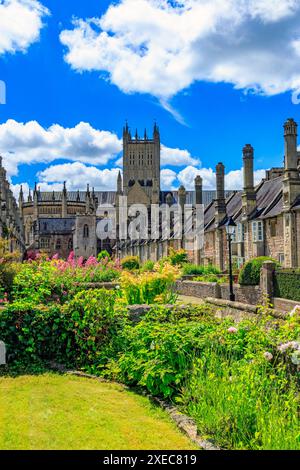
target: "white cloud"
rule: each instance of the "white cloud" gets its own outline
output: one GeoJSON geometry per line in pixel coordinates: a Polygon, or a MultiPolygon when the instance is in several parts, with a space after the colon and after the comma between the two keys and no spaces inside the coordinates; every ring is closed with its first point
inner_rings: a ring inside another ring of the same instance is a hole
{"type": "Polygon", "coordinates": [[[183,0],[176,2],[165,0],[119,0],[118,4],[112,4],[100,18],[74,20],[73,28],[62,32],[59,39],[66,48],[65,60],[77,71],[105,71],[110,81],[126,93],[149,93],[157,97],[165,107],[169,106],[169,98],[198,80],[232,83],[236,88],[255,91],[270,95],[300,88],[299,38],[300,34],[300,0],[183,0]]]}
{"type": "Polygon", "coordinates": [[[13,53],[17,51],[26,51],[31,44],[39,40],[40,32],[43,26],[43,18],[49,14],[49,10],[36,0],[0,0],[0,55],[6,53],[13,53]]]}
{"type": "Polygon", "coordinates": [[[177,176],[176,172],[170,169],[162,169],[161,172],[160,177],[161,175],[161,186],[162,190],[169,190],[174,189],[173,185],[174,185],[175,182],[176,184],[177,176]]]}
{"type": "Polygon", "coordinates": [[[0,152],[3,156],[5,166],[10,177],[11,176],[17,175],[19,164],[50,163],[57,159],[64,159],[72,161],[79,161],[92,164],[101,165],[105,164],[119,153],[122,148],[122,142],[116,135],[108,131],[102,131],[94,129],[90,124],[82,122],[77,125],[73,128],[64,128],[56,123],[45,130],[37,121],[32,121],[25,123],[20,123],[13,120],[9,120],[0,126],[0,152]]]}
{"type": "MultiPolygon", "coordinates": [[[[211,168],[199,168],[192,166],[188,166],[177,173],[175,171],[167,169],[162,170],[162,183],[163,189],[170,189],[169,184],[177,188],[182,184],[188,190],[194,190],[194,180],[199,174],[203,180],[203,189],[210,190],[214,190],[216,187],[216,176],[215,171],[211,168]]],[[[239,190],[243,188],[243,169],[228,172],[225,176],[225,187],[229,190],[239,190]]],[[[265,170],[261,169],[254,172],[254,178],[255,184],[258,184],[265,175],[265,170]]]]}
{"type": "Polygon", "coordinates": [[[177,148],[170,148],[162,145],[161,150],[161,165],[164,166],[170,165],[173,166],[196,165],[200,164],[200,160],[193,158],[188,150],[184,150],[177,148]]]}
{"type": "Polygon", "coordinates": [[[42,190],[46,191],[57,190],[57,189],[61,190],[63,182],[66,181],[68,190],[85,190],[88,184],[98,190],[116,190],[117,182],[117,178],[119,171],[118,169],[105,169],[101,170],[93,166],[88,166],[79,162],[75,162],[73,163],[69,163],[49,166],[47,169],[38,173],[38,184],[42,190]]]}

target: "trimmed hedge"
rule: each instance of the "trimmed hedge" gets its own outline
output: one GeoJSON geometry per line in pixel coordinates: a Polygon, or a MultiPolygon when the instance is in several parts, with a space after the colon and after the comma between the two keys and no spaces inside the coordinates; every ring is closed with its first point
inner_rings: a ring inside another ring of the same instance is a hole
{"type": "Polygon", "coordinates": [[[274,287],[274,293],[276,297],[287,299],[300,302],[300,271],[296,270],[280,270],[275,272],[274,287]]]}
{"type": "Polygon", "coordinates": [[[260,273],[262,266],[265,261],[272,261],[278,264],[275,260],[269,257],[259,257],[248,260],[242,268],[239,275],[239,284],[247,286],[252,285],[259,285],[260,281],[260,273]]]}

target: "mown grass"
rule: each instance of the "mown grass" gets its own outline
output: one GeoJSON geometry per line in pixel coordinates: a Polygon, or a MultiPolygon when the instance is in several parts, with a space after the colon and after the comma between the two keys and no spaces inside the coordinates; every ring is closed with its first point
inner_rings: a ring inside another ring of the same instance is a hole
{"type": "Polygon", "coordinates": [[[78,377],[52,374],[45,374],[40,376],[0,377],[0,450],[118,450],[137,450],[141,449],[150,450],[184,450],[195,449],[194,445],[179,431],[164,411],[151,404],[148,399],[125,389],[121,386],[78,377]]]}

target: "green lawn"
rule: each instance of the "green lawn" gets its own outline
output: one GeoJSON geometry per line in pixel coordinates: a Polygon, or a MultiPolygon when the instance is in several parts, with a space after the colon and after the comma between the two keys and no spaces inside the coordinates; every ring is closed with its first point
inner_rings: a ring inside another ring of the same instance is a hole
{"type": "Polygon", "coordinates": [[[125,389],[121,386],[68,375],[45,374],[40,376],[23,376],[16,378],[0,377],[0,450],[60,449],[113,450],[121,449],[136,450],[140,449],[153,450],[182,450],[195,449],[194,445],[179,431],[164,411],[151,404],[148,399],[125,389]]]}

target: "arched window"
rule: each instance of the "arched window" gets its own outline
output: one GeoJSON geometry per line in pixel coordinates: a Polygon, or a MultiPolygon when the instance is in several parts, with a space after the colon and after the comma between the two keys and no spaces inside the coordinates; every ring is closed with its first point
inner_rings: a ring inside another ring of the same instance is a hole
{"type": "Polygon", "coordinates": [[[146,182],[147,187],[152,187],[153,185],[153,184],[152,180],[147,180],[147,184],[146,182]]]}
{"type": "Polygon", "coordinates": [[[135,182],[136,181],[132,179],[132,180],[129,181],[128,186],[130,187],[134,186],[135,182]]]}
{"type": "Polygon", "coordinates": [[[69,239],[68,244],[68,249],[71,250],[73,249],[73,239],[69,239]]]}
{"type": "Polygon", "coordinates": [[[87,224],[85,224],[83,230],[83,238],[89,238],[89,228],[87,224]]]}
{"type": "Polygon", "coordinates": [[[61,239],[57,239],[56,244],[56,250],[60,250],[61,248],[61,239]]]}

